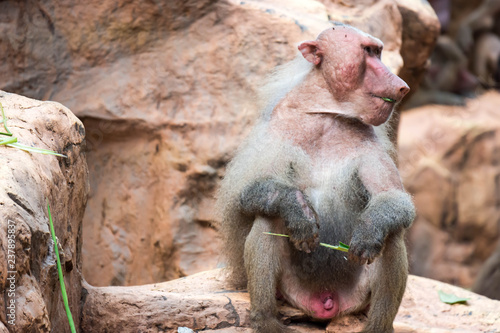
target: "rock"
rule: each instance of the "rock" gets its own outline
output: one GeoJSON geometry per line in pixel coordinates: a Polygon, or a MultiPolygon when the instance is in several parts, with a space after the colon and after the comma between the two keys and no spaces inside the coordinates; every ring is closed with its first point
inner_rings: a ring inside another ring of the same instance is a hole
{"type": "Polygon", "coordinates": [[[430,333],[461,332],[495,332],[500,326],[500,319],[498,311],[499,302],[458,287],[437,281],[410,275],[404,297],[396,318],[394,327],[396,333],[430,333]],[[459,297],[468,299],[466,304],[447,304],[440,301],[438,294],[439,290],[459,297]]]}
{"type": "MultiPolygon", "coordinates": [[[[450,19],[449,30],[448,34],[453,37],[457,37],[460,31],[460,26],[462,22],[467,19],[469,15],[480,7],[483,2],[472,2],[464,0],[457,0],[450,2],[450,19]]],[[[482,24],[486,23],[486,19],[485,21],[481,22],[482,24]]],[[[488,17],[487,20],[491,20],[488,17]]]]}
{"type": "Polygon", "coordinates": [[[384,60],[393,71],[422,70],[436,32],[437,18],[420,0],[398,1],[392,0],[356,2],[350,1],[288,1],[282,0],[250,1],[223,0],[148,2],[137,0],[102,1],[90,0],[83,7],[68,0],[50,1],[28,6],[20,2],[0,2],[0,72],[3,78],[0,87],[36,98],[57,100],[70,108],[84,123],[87,133],[91,191],[83,225],[83,268],[86,279],[93,285],[130,285],[168,280],[218,266],[219,248],[216,228],[212,225],[214,194],[227,162],[253,122],[257,113],[255,95],[260,83],[272,68],[294,58],[298,41],[314,38],[326,25],[329,18],[345,21],[367,30],[385,42],[384,60]],[[413,42],[423,46],[415,48],[413,42]]]}
{"type": "Polygon", "coordinates": [[[439,35],[440,29],[440,25],[437,17],[434,11],[427,1],[416,1],[396,0],[398,8],[401,14],[403,21],[403,32],[401,52],[404,61],[404,65],[399,74],[409,85],[413,89],[405,98],[404,103],[416,92],[428,66],[427,63],[439,35]]]}
{"type": "Polygon", "coordinates": [[[409,232],[410,259],[411,273],[466,287],[471,287],[483,262],[492,254],[500,238],[500,167],[500,121],[497,108],[500,102],[500,93],[491,92],[474,100],[470,100],[466,107],[428,106],[404,112],[401,121],[399,144],[401,173],[406,187],[413,195],[417,209],[417,217],[409,232]]]}
{"type": "MultiPolygon", "coordinates": [[[[81,122],[66,108],[59,103],[38,101],[0,91],[0,101],[6,113],[9,128],[22,144],[48,149],[67,155],[67,158],[25,152],[15,148],[0,145],[0,187],[5,190],[0,192],[0,332],[49,332],[57,327],[57,332],[70,332],[61,296],[53,246],[49,230],[46,199],[50,202],[55,231],[60,245],[60,256],[71,310],[76,324],[79,324],[82,273],[81,239],[81,226],[88,190],[88,172],[84,154],[84,130],[81,122]],[[15,249],[10,248],[9,235],[15,235],[15,249]],[[11,300],[15,300],[15,311],[10,311],[11,300]],[[14,325],[8,322],[15,312],[14,325]]],[[[1,123],[0,131],[5,131],[1,123]]]]}
{"type": "MultiPolygon", "coordinates": [[[[134,287],[92,287],[86,284],[82,321],[82,329],[86,332],[123,331],[176,332],[179,327],[210,332],[252,332],[249,328],[249,297],[245,291],[228,290],[225,284],[223,273],[219,270],[211,270],[168,282],[134,287]]],[[[500,324],[498,313],[499,301],[495,301],[454,286],[420,277],[410,276],[404,298],[394,324],[396,333],[422,333],[459,331],[468,332],[493,332],[500,324]],[[450,305],[440,302],[438,294],[438,289],[468,299],[467,304],[450,305]]],[[[279,310],[282,321],[289,327],[299,332],[352,332],[362,327],[366,317],[362,316],[351,316],[340,318],[329,324],[314,324],[301,312],[282,303],[279,310]]]]}
{"type": "Polygon", "coordinates": [[[488,259],[482,266],[473,285],[472,290],[477,293],[488,297],[494,299],[500,300],[500,246],[498,246],[493,253],[488,259]]]}

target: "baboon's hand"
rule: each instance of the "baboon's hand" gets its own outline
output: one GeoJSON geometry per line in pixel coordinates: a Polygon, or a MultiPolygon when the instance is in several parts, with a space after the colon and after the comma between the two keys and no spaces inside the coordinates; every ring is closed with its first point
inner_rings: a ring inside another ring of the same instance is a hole
{"type": "Polygon", "coordinates": [[[309,253],[315,249],[319,244],[319,226],[316,213],[304,196],[301,191],[295,190],[287,195],[282,203],[284,212],[282,213],[290,238],[290,240],[298,250],[309,253]]]}
{"type": "Polygon", "coordinates": [[[385,235],[378,230],[373,230],[376,228],[371,228],[366,226],[362,226],[354,232],[353,236],[351,240],[350,247],[348,254],[348,258],[353,261],[361,265],[370,264],[381,254],[383,247],[385,239],[385,235]]]}
{"type": "Polygon", "coordinates": [[[319,244],[319,236],[318,231],[319,229],[317,224],[311,224],[305,227],[306,230],[292,229],[289,228],[290,236],[290,240],[295,247],[299,250],[307,253],[311,253],[319,244]]]}
{"type": "Polygon", "coordinates": [[[243,213],[249,215],[260,215],[274,217],[279,217],[283,219],[291,241],[297,249],[308,253],[315,249],[319,243],[319,226],[316,213],[303,193],[299,189],[281,183],[272,179],[261,179],[251,184],[245,188],[240,196],[240,206],[243,213]]]}

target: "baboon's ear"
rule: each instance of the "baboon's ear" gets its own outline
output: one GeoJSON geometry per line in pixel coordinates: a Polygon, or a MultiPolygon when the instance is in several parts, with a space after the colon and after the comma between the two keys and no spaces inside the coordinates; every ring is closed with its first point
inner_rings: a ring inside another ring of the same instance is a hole
{"type": "Polygon", "coordinates": [[[306,41],[301,43],[298,47],[304,58],[308,61],[316,65],[320,64],[322,59],[322,53],[316,41],[306,41]]]}

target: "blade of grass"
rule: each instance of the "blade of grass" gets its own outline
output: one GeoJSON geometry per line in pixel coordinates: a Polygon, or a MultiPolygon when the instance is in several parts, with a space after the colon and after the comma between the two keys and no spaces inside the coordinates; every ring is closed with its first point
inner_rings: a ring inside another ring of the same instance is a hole
{"type": "Polygon", "coordinates": [[[396,100],[387,97],[383,97],[380,99],[382,99],[387,102],[394,103],[395,101],[396,100]]]}
{"type": "Polygon", "coordinates": [[[67,156],[47,149],[38,148],[34,147],[27,146],[19,143],[13,143],[11,144],[7,144],[8,146],[17,148],[23,150],[27,151],[32,152],[49,155],[53,155],[67,158],[67,156]]]}
{"type": "Polygon", "coordinates": [[[72,333],[76,333],[76,331],[73,320],[69,305],[68,299],[64,282],[63,277],[62,269],[59,256],[57,239],[55,233],[52,220],[49,203],[47,198],[47,206],[49,218],[50,229],[52,237],[54,243],[55,255],[56,257],[58,274],[61,288],[61,292],[64,304],[65,310],[67,315],[70,328],[72,333]]]}
{"type": "Polygon", "coordinates": [[[339,246],[343,247],[348,249],[350,246],[344,243],[339,241],[339,246]]]}
{"type": "Polygon", "coordinates": [[[285,237],[289,237],[288,235],[275,233],[267,232],[263,232],[264,234],[276,236],[285,237]]]}
{"type": "Polygon", "coordinates": [[[345,248],[345,247],[338,245],[340,246],[329,245],[331,244],[320,243],[320,245],[325,247],[340,251],[344,252],[348,252],[349,248],[345,248]]]}
{"type": "Polygon", "coordinates": [[[5,129],[7,132],[8,133],[0,132],[0,134],[1,134],[9,136],[12,136],[12,134],[8,127],[7,126],[7,118],[6,118],[2,104],[0,102],[0,109],[2,117],[2,121],[4,125],[5,129]]]}
{"type": "MultiPolygon", "coordinates": [[[[341,242],[340,241],[338,246],[336,246],[324,243],[319,243],[319,245],[324,247],[340,251],[344,252],[348,252],[349,248],[349,246],[344,243],[341,242]]],[[[289,235],[275,233],[267,232],[263,232],[264,234],[276,236],[285,237],[289,237],[289,235]]]]}
{"type": "Polygon", "coordinates": [[[17,142],[17,138],[16,137],[12,137],[14,138],[11,138],[0,141],[0,145],[7,145],[12,144],[17,142]]]}

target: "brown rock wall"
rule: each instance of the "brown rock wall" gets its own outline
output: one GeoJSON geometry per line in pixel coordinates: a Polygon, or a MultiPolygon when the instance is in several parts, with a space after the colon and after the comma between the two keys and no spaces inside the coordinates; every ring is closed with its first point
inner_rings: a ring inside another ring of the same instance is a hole
{"type": "Polygon", "coordinates": [[[407,188],[414,196],[418,216],[409,234],[411,269],[412,273],[470,288],[483,262],[493,253],[500,236],[500,121],[497,108],[500,102],[500,94],[491,92],[475,100],[471,100],[466,107],[428,106],[403,113],[401,122],[399,146],[400,154],[400,168],[407,188]]]}

